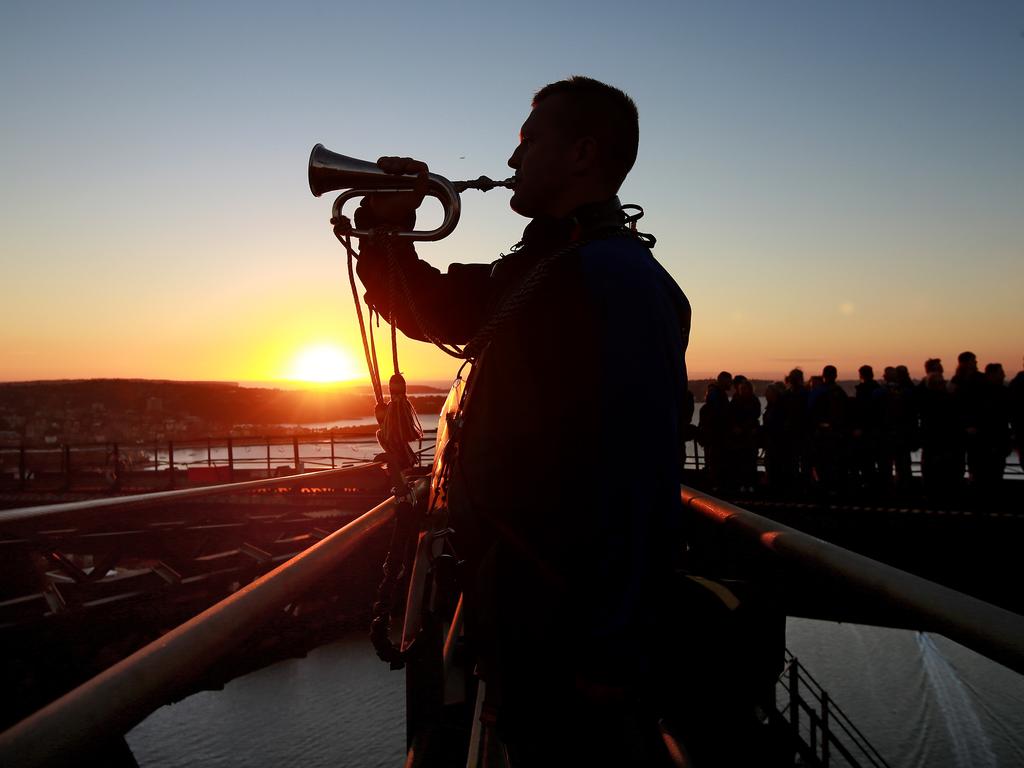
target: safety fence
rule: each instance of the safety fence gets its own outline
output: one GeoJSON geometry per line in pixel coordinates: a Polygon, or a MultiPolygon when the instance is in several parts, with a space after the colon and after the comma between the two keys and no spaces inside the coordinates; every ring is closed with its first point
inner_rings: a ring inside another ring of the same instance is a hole
{"type": "MultiPolygon", "coordinates": [[[[289,475],[298,472],[332,469],[373,460],[381,451],[372,428],[356,431],[307,432],[268,436],[229,436],[175,441],[86,443],[48,446],[10,445],[0,447],[0,488],[51,491],[145,489],[186,487],[289,475]]],[[[431,464],[436,429],[426,430],[414,450],[422,466],[431,464]]]]}
{"type": "MultiPolygon", "coordinates": [[[[341,467],[374,459],[381,451],[371,427],[360,430],[297,433],[268,436],[229,436],[175,441],[87,443],[45,446],[0,445],[0,490],[81,491],[113,491],[187,487],[287,475],[298,472],[341,467]]],[[[708,469],[705,449],[696,438],[683,442],[683,469],[697,472],[708,469]]],[[[421,466],[432,464],[436,429],[429,429],[413,448],[421,466]]],[[[1024,472],[1018,462],[1008,461],[1004,470],[1004,480],[1024,480],[1024,472]]],[[[922,476],[919,451],[912,456],[911,468],[915,477],[922,476]]],[[[765,468],[765,449],[758,450],[757,469],[763,475],[765,468]]]]}

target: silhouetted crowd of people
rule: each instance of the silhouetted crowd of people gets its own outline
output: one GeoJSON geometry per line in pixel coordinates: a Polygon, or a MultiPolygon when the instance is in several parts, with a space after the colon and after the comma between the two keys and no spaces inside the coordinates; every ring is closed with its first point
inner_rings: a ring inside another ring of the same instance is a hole
{"type": "Polygon", "coordinates": [[[915,383],[905,365],[886,367],[880,382],[870,364],[859,367],[859,382],[851,396],[837,382],[838,370],[831,364],[805,383],[803,370],[793,369],[784,380],[767,386],[764,410],[748,378],[723,371],[708,387],[695,435],[703,447],[709,481],[714,490],[730,493],[752,492],[762,482],[772,491],[789,492],[814,488],[833,495],[863,490],[907,489],[917,482],[912,477],[912,453],[921,450],[921,481],[924,491],[935,499],[967,487],[984,494],[999,489],[1008,457],[1016,447],[1019,461],[1024,430],[1024,369],[1007,385],[1003,365],[991,362],[980,372],[975,354],[962,352],[952,379],[946,380],[941,360],[935,358],[925,361],[923,378],[915,383]],[[765,472],[758,475],[758,454],[763,449],[765,472]]]}

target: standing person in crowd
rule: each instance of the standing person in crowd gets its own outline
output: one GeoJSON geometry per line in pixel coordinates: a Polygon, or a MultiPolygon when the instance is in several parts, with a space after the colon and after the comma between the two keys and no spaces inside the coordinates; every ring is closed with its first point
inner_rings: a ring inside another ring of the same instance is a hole
{"type": "Polygon", "coordinates": [[[925,361],[924,365],[925,377],[921,380],[920,385],[922,389],[926,387],[928,377],[932,374],[937,374],[941,377],[944,373],[944,368],[940,358],[930,358],[925,361]]]}
{"type": "Polygon", "coordinates": [[[912,467],[911,454],[919,448],[917,402],[917,393],[907,367],[903,364],[895,367],[890,411],[892,419],[890,426],[892,443],[892,454],[897,486],[904,489],[908,488],[912,481],[912,467]]]}
{"type": "Polygon", "coordinates": [[[768,488],[773,491],[785,490],[784,448],[785,436],[784,430],[785,422],[784,399],[786,395],[785,383],[776,382],[768,385],[765,392],[766,403],[762,421],[761,444],[764,448],[766,481],[768,488]]]}
{"type": "Polygon", "coordinates": [[[1018,454],[1018,463],[1024,471],[1024,367],[1021,368],[1009,385],[1009,393],[1011,420],[1014,433],[1014,440],[1018,454]]]}
{"type": "Polygon", "coordinates": [[[977,447],[978,458],[975,480],[980,490],[985,493],[993,493],[998,491],[1001,485],[1007,456],[1011,449],[1009,424],[1010,414],[1009,393],[1005,385],[1005,371],[1000,363],[988,363],[985,368],[985,380],[984,393],[978,418],[977,447]]]}
{"type": "Polygon", "coordinates": [[[895,434],[895,425],[899,420],[898,409],[899,405],[894,396],[896,376],[896,370],[894,366],[885,366],[883,370],[883,376],[881,388],[879,395],[880,423],[879,456],[879,476],[882,486],[889,488],[893,485],[895,454],[894,448],[895,434]]]}
{"type": "Polygon", "coordinates": [[[958,462],[955,470],[959,479],[963,479],[964,469],[964,458],[966,453],[966,465],[972,480],[976,477],[979,466],[979,461],[983,461],[978,438],[978,431],[986,388],[985,376],[978,370],[976,354],[965,350],[958,357],[957,369],[951,381],[951,386],[962,445],[958,450],[958,462]]]}
{"type": "Polygon", "coordinates": [[[732,490],[734,476],[730,460],[730,449],[732,437],[732,416],[729,403],[729,393],[733,386],[733,376],[727,371],[721,371],[715,381],[708,384],[704,403],[699,412],[698,427],[705,457],[707,470],[713,491],[732,490]]]}
{"type": "Polygon", "coordinates": [[[855,387],[851,431],[851,457],[862,488],[871,489],[877,486],[879,461],[878,456],[880,432],[879,391],[881,387],[875,379],[872,366],[864,364],[858,370],[859,382],[855,387]]]}
{"type": "Polygon", "coordinates": [[[736,391],[730,403],[731,417],[733,432],[732,447],[735,477],[741,493],[746,492],[753,493],[757,484],[757,458],[759,425],[761,414],[761,403],[755,395],[752,383],[744,376],[737,376],[734,380],[736,391]]]}
{"type": "Polygon", "coordinates": [[[915,406],[920,420],[921,409],[925,398],[925,393],[928,388],[929,377],[936,372],[943,381],[944,388],[947,386],[943,375],[944,371],[940,358],[928,358],[924,364],[924,377],[917,383],[915,393],[915,406]]]}
{"type": "Polygon", "coordinates": [[[785,378],[785,391],[781,403],[782,413],[782,441],[779,452],[779,460],[778,487],[795,491],[801,479],[806,480],[810,472],[808,458],[808,390],[804,383],[804,375],[801,369],[793,368],[785,378]]]}
{"type": "Polygon", "coordinates": [[[926,374],[917,391],[917,403],[920,422],[920,438],[922,450],[921,469],[925,493],[930,497],[947,501],[951,492],[955,491],[958,485],[955,474],[957,448],[960,444],[958,437],[958,425],[951,395],[947,389],[941,364],[938,360],[930,360],[925,364],[926,374]]]}
{"type": "Polygon", "coordinates": [[[826,365],[823,369],[819,384],[812,388],[807,402],[812,426],[812,440],[813,462],[816,478],[826,493],[835,494],[845,490],[846,445],[848,414],[848,396],[837,383],[838,372],[834,365],[826,365]]]}

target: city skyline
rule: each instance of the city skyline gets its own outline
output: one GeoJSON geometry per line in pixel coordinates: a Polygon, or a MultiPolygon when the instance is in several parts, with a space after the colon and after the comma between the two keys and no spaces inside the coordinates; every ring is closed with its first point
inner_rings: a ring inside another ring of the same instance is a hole
{"type": "MultiPolygon", "coordinates": [[[[160,5],[6,4],[2,11],[0,90],[9,115],[0,128],[0,263],[4,288],[0,327],[0,380],[111,377],[274,382],[295,375],[301,355],[318,345],[339,347],[362,378],[364,362],[341,250],[329,229],[330,198],[314,199],[305,184],[306,160],[313,143],[366,160],[393,153],[419,156],[447,178],[503,177],[533,92],[546,83],[579,72],[619,85],[636,99],[641,119],[640,155],[620,197],[647,209],[639,228],[659,237],[654,253],[684,289],[695,309],[688,364],[694,379],[725,369],[771,379],[798,365],[809,373],[834,362],[843,378],[855,378],[857,365],[907,365],[916,378],[926,357],[941,357],[950,372],[960,350],[1018,371],[1024,351],[1024,99],[1024,3],[1000,2],[976,6],[925,3],[856,5],[654,3],[627,9],[570,3],[491,8],[441,2],[427,7],[322,4],[160,5]]],[[[490,261],[516,241],[525,221],[508,209],[508,192],[464,193],[462,221],[453,236],[419,250],[434,265],[490,261]]],[[[402,366],[413,381],[442,381],[458,367],[428,345],[402,340],[402,366]]],[[[381,327],[381,361],[391,356],[381,327]]]]}

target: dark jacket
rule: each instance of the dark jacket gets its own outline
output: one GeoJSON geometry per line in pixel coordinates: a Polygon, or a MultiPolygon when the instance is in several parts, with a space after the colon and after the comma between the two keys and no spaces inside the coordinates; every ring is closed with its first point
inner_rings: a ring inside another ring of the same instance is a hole
{"type": "Polygon", "coordinates": [[[446,275],[417,258],[408,245],[399,257],[416,309],[392,285],[371,245],[358,267],[370,300],[386,318],[392,305],[400,329],[417,339],[431,335],[448,342],[467,343],[540,260],[580,236],[588,244],[559,259],[518,311],[497,327],[470,377],[464,427],[450,492],[456,548],[465,561],[463,584],[468,607],[467,630],[488,680],[488,692],[526,707],[537,695],[536,685],[572,684],[574,677],[627,686],[644,677],[665,583],[679,542],[679,477],[681,434],[687,409],[685,355],[691,310],[685,296],[640,240],[623,232],[617,199],[565,221],[534,221],[526,230],[521,248],[489,265],[451,265],[446,275]]]}

